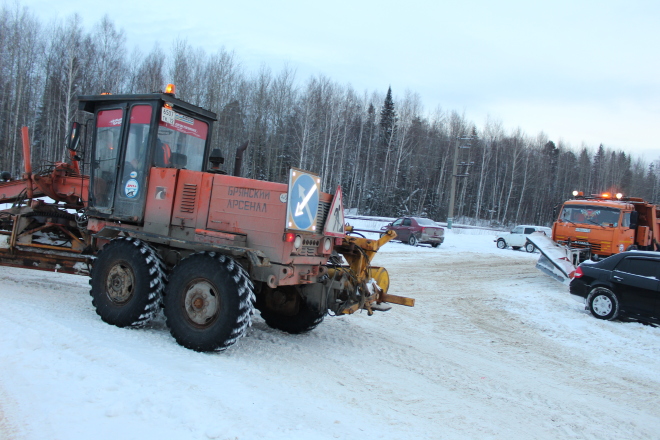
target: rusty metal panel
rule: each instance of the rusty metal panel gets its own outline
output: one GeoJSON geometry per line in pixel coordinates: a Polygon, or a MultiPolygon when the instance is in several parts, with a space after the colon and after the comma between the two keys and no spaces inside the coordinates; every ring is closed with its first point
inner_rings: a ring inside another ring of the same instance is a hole
{"type": "Polygon", "coordinates": [[[175,196],[172,212],[171,225],[177,227],[182,227],[195,228],[197,224],[197,219],[205,210],[201,206],[208,203],[209,194],[203,185],[204,173],[196,171],[184,170],[179,170],[175,196]]]}
{"type": "Polygon", "coordinates": [[[272,261],[282,261],[284,257],[283,237],[285,225],[287,184],[261,181],[226,175],[215,175],[213,180],[207,224],[205,229],[238,234],[245,234],[247,238],[247,247],[261,249],[272,261]]]}
{"type": "Polygon", "coordinates": [[[144,230],[147,232],[166,235],[168,233],[171,220],[176,188],[177,175],[178,169],[158,168],[152,168],[150,172],[145,211],[144,224],[144,230]]]}

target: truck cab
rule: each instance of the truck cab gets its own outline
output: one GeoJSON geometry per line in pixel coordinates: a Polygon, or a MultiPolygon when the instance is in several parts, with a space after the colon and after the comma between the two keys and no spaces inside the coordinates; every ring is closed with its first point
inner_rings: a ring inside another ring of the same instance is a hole
{"type": "Polygon", "coordinates": [[[587,256],[597,259],[633,249],[657,250],[657,236],[658,230],[657,207],[639,198],[625,197],[621,195],[613,196],[604,194],[599,196],[587,197],[578,196],[564,203],[554,224],[552,234],[554,242],[574,248],[580,248],[585,249],[587,256]]]}

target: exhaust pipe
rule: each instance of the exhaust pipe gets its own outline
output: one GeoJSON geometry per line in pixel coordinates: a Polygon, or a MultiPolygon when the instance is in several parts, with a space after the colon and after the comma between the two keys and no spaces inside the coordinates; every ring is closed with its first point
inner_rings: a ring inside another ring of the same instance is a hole
{"type": "Polygon", "coordinates": [[[30,201],[33,197],[32,172],[31,156],[29,136],[29,131],[27,126],[23,126],[21,130],[23,151],[24,167],[25,172],[24,177],[26,179],[27,191],[27,196],[30,201]]]}
{"type": "Polygon", "coordinates": [[[249,140],[248,140],[243,144],[236,150],[236,154],[234,170],[233,175],[236,176],[240,176],[242,161],[243,155],[249,144],[249,140]]]}

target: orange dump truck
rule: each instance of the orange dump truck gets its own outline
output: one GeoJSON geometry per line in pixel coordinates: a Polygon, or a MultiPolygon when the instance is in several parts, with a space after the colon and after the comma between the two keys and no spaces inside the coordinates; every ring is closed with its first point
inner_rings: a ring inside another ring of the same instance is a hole
{"type": "Polygon", "coordinates": [[[633,249],[660,251],[658,240],[660,233],[658,206],[635,197],[624,197],[620,194],[612,195],[607,193],[588,197],[574,191],[574,198],[564,202],[552,229],[552,242],[536,236],[532,240],[543,255],[536,266],[545,272],[553,272],[555,277],[570,279],[576,265],[587,259],[600,259],[618,253],[633,249]]]}

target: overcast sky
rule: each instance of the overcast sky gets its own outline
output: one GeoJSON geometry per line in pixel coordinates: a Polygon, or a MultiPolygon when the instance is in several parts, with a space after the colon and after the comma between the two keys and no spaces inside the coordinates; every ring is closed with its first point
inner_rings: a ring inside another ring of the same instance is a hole
{"type": "Polygon", "coordinates": [[[544,1],[436,1],[336,0],[331,1],[295,0],[265,1],[233,0],[184,1],[118,0],[106,2],[71,0],[20,0],[45,23],[79,13],[87,30],[99,22],[105,13],[126,35],[129,50],[136,45],[147,54],[157,41],[165,49],[179,38],[212,54],[222,47],[233,52],[248,71],[255,71],[264,63],[277,73],[285,64],[296,70],[299,83],[321,73],[339,84],[351,84],[358,92],[386,92],[391,85],[395,100],[408,90],[419,95],[428,114],[438,108],[463,113],[481,129],[487,117],[501,121],[508,133],[517,127],[532,137],[543,131],[551,140],[568,142],[575,150],[584,144],[595,149],[599,144],[652,160],[660,158],[660,136],[657,132],[660,120],[660,0],[597,1],[563,0],[544,1]]]}

